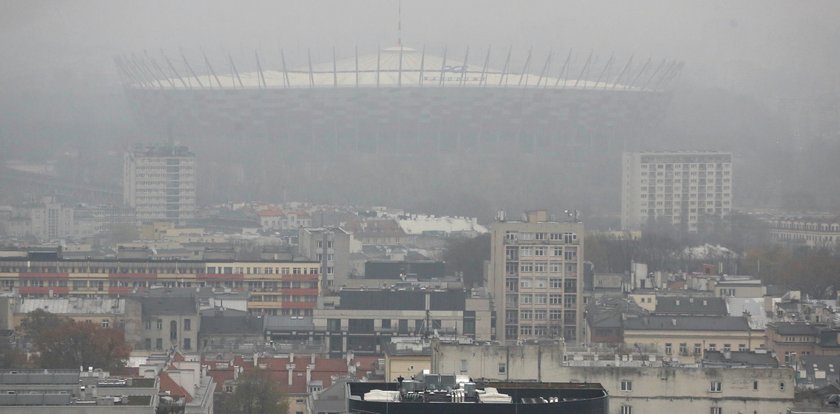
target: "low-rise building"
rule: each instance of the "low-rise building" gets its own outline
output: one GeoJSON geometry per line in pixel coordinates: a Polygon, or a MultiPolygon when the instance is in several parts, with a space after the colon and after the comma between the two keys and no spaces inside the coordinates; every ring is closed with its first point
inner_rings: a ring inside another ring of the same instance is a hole
{"type": "MultiPolygon", "coordinates": [[[[14,369],[12,370],[0,370],[0,412],[7,414],[49,414],[62,413],[85,414],[155,414],[160,404],[158,379],[154,377],[148,379],[116,377],[100,370],[81,371],[75,370],[32,370],[14,369]]],[[[211,410],[202,413],[211,414],[211,410]]]]}
{"type": "Polygon", "coordinates": [[[247,308],[250,312],[266,314],[310,315],[315,307],[320,290],[319,275],[320,263],[307,261],[214,259],[210,257],[200,260],[159,259],[129,257],[110,259],[64,259],[59,252],[28,252],[26,257],[0,257],[0,288],[15,289],[22,297],[68,297],[72,296],[93,297],[111,297],[124,296],[137,290],[160,288],[210,288],[249,292],[247,308]]]}
{"type": "Polygon", "coordinates": [[[257,315],[252,315],[240,310],[226,309],[210,309],[201,311],[201,322],[198,337],[199,351],[209,354],[223,352],[244,351],[249,349],[253,350],[264,343],[263,321],[264,317],[257,315]]]}
{"type": "Polygon", "coordinates": [[[524,343],[515,345],[489,344],[465,344],[433,342],[432,371],[443,374],[457,374],[490,380],[556,382],[584,382],[601,384],[610,394],[610,413],[617,414],[678,412],[688,414],[761,413],[785,413],[794,403],[794,371],[789,368],[771,368],[760,366],[745,366],[735,370],[694,364],[686,366],[656,360],[628,358],[633,355],[616,356],[615,360],[585,360],[567,355],[559,344],[524,343]]]}
{"type": "Polygon", "coordinates": [[[764,348],[765,340],[763,332],[751,328],[746,318],[742,317],[716,316],[666,316],[648,315],[625,319],[624,324],[624,345],[630,349],[653,351],[684,363],[692,363],[704,356],[706,350],[717,351],[749,351],[764,348]]]}
{"type": "Polygon", "coordinates": [[[769,221],[770,227],[770,236],[775,240],[782,243],[815,247],[833,247],[840,244],[840,218],[798,217],[783,217],[775,219],[769,221]]]}
{"type": "Polygon", "coordinates": [[[409,379],[421,373],[425,370],[431,369],[431,347],[429,342],[425,340],[410,340],[408,341],[394,341],[385,347],[385,381],[396,381],[400,378],[409,379]]]}
{"type": "Polygon", "coordinates": [[[806,322],[769,322],[766,329],[766,340],[768,349],[775,353],[779,362],[791,366],[797,363],[799,358],[810,355],[840,356],[840,328],[835,328],[822,324],[817,324],[806,322]]]}
{"type": "Polygon", "coordinates": [[[157,295],[134,295],[128,300],[139,302],[142,308],[142,333],[138,334],[142,338],[142,342],[132,344],[134,349],[162,351],[177,350],[188,352],[192,352],[197,348],[201,319],[199,313],[197,297],[191,296],[179,296],[157,295]]]}

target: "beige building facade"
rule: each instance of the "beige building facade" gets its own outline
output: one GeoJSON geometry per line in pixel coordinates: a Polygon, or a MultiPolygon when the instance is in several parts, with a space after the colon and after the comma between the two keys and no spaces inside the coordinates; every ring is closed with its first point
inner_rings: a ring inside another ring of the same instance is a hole
{"type": "Polygon", "coordinates": [[[683,414],[716,414],[755,413],[784,414],[794,403],[794,370],[787,368],[744,368],[730,369],[690,366],[666,366],[660,362],[628,361],[627,355],[617,361],[584,361],[563,353],[562,345],[528,344],[506,346],[495,344],[448,344],[433,342],[432,357],[432,371],[444,374],[462,374],[481,379],[512,381],[521,380],[547,382],[585,382],[601,384],[610,394],[610,414],[629,414],[677,412],[683,414]]]}
{"type": "Polygon", "coordinates": [[[707,350],[718,351],[751,351],[765,348],[765,340],[764,331],[751,329],[747,320],[742,317],[673,316],[641,316],[624,320],[624,344],[626,349],[636,349],[665,356],[681,363],[693,363],[702,358],[707,350]]]}
{"type": "Polygon", "coordinates": [[[582,338],[584,240],[584,225],[578,222],[555,222],[544,210],[526,214],[526,221],[499,221],[491,225],[492,242],[487,285],[492,296],[496,317],[495,338],[499,340],[509,340],[564,337],[567,342],[582,338]]]}

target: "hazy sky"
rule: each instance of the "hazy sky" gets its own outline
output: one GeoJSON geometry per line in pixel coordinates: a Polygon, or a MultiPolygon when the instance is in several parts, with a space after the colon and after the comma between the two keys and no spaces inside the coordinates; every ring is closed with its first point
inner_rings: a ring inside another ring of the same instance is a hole
{"type": "MultiPolygon", "coordinates": [[[[175,57],[180,47],[195,60],[203,47],[211,58],[222,59],[228,54],[250,57],[258,48],[270,66],[280,47],[285,48],[293,66],[303,64],[302,55],[311,47],[314,60],[330,60],[333,45],[340,55],[350,55],[355,44],[365,53],[397,42],[397,0],[351,0],[235,1],[223,0],[73,1],[3,0],[0,11],[0,138],[39,128],[43,122],[89,123],[98,115],[115,111],[125,117],[124,104],[112,58],[117,54],[165,51],[175,57]]],[[[618,1],[403,0],[403,38],[406,45],[440,50],[446,43],[457,55],[468,45],[482,52],[489,45],[500,51],[512,46],[521,58],[529,47],[542,54],[551,48],[562,53],[573,47],[580,55],[592,51],[604,57],[612,53],[625,58],[631,55],[681,60],[686,63],[681,82],[748,94],[771,105],[780,98],[840,91],[840,0],[783,1],[771,0],[705,1],[642,0],[618,1]]]]}
{"type": "MultiPolygon", "coordinates": [[[[686,62],[679,83],[666,133],[690,143],[700,141],[714,146],[739,140],[748,149],[790,136],[773,122],[785,116],[783,102],[798,101],[817,106],[793,105],[801,122],[808,122],[812,109],[829,108],[820,115],[825,120],[835,119],[840,85],[840,0],[613,0],[607,1],[579,0],[402,0],[403,44],[416,47],[426,45],[432,54],[447,45],[453,56],[460,56],[467,45],[479,56],[489,44],[499,53],[513,46],[516,59],[522,59],[530,47],[541,57],[550,49],[561,55],[572,48],[583,57],[591,51],[603,58],[613,53],[622,60],[630,57],[680,60],[686,62]]],[[[397,0],[290,0],[284,1],[170,0],[117,1],[113,0],[0,0],[0,161],[12,157],[50,157],[55,149],[84,152],[84,147],[116,154],[129,143],[154,139],[134,129],[113,61],[115,55],[147,52],[158,57],[161,49],[174,58],[181,47],[192,60],[199,60],[202,47],[213,60],[221,61],[228,54],[251,62],[255,48],[265,57],[264,66],[278,68],[278,49],[285,48],[291,66],[302,66],[307,48],[311,48],[314,62],[330,60],[333,46],[341,57],[350,56],[356,44],[362,53],[375,53],[376,47],[395,45],[397,37],[397,0]]],[[[775,169],[760,153],[751,165],[757,178],[765,172],[756,166],[775,169]]],[[[814,135],[837,137],[836,122],[826,122],[826,128],[814,135]]]]}

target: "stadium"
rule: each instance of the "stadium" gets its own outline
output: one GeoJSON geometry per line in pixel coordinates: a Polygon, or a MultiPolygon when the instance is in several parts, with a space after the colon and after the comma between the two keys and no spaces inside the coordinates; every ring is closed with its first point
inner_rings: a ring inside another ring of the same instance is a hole
{"type": "Polygon", "coordinates": [[[460,49],[457,53],[444,47],[438,53],[401,46],[382,48],[371,54],[359,54],[358,49],[338,59],[334,50],[325,62],[315,63],[308,52],[302,56],[303,65],[292,65],[283,52],[269,60],[255,53],[248,59],[235,60],[229,55],[213,62],[202,52],[198,59],[162,55],[122,56],[115,59],[126,95],[139,125],[157,139],[175,140],[191,146],[213,175],[206,184],[211,199],[219,199],[220,194],[264,198],[282,194],[335,201],[415,203],[418,192],[438,190],[451,183],[461,190],[442,188],[450,196],[469,192],[482,203],[512,207],[505,198],[486,195],[503,187],[544,203],[583,206],[602,201],[583,200],[575,188],[587,185],[589,171],[604,178],[603,169],[616,170],[616,187],[620,151],[642,148],[643,140],[664,114],[670,98],[670,87],[683,64],[664,60],[600,58],[594,54],[548,53],[538,57],[531,52],[460,49]],[[539,182],[520,190],[510,175],[514,168],[539,182]],[[376,199],[358,200],[366,197],[359,183],[377,188],[376,199]],[[230,147],[218,155],[210,150],[216,143],[230,147]],[[540,185],[539,175],[553,176],[548,187],[540,185]],[[254,192],[243,191],[237,183],[250,183],[254,192]],[[496,176],[495,186],[484,185],[483,180],[496,176]],[[508,174],[493,173],[493,168],[504,168],[508,174]],[[420,181],[415,176],[419,171],[426,177],[420,181]],[[413,186],[408,192],[402,191],[405,184],[413,186]]]}

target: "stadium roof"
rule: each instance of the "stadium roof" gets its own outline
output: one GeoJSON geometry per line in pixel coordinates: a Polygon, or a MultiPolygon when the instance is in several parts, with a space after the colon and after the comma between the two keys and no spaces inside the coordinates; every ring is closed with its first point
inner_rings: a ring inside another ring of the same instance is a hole
{"type": "Polygon", "coordinates": [[[203,65],[190,65],[185,57],[183,66],[178,70],[166,56],[162,56],[163,65],[151,57],[115,59],[118,67],[131,86],[158,89],[204,89],[317,88],[373,87],[493,87],[568,89],[656,90],[661,83],[669,81],[680,71],[682,64],[677,62],[666,62],[631,65],[632,60],[625,64],[609,59],[606,63],[598,62],[590,55],[582,66],[569,64],[571,56],[551,55],[538,59],[529,53],[522,67],[512,68],[509,52],[501,68],[491,66],[489,50],[471,54],[469,49],[457,56],[444,50],[441,56],[422,50],[398,46],[385,48],[374,54],[358,55],[322,63],[286,68],[285,57],[282,64],[262,65],[256,55],[258,71],[238,71],[232,58],[228,64],[214,68],[205,57],[203,65]],[[199,74],[193,69],[206,68],[209,73],[199,74]]]}

